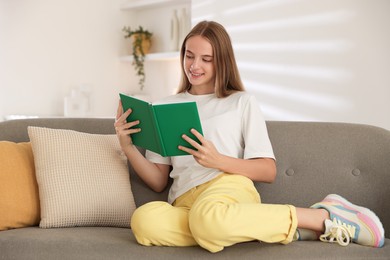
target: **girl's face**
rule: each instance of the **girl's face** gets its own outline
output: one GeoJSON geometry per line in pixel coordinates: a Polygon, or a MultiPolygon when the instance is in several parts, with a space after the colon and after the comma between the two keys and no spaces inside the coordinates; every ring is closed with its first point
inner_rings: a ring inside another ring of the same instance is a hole
{"type": "Polygon", "coordinates": [[[185,72],[188,79],[192,86],[190,90],[191,94],[207,94],[214,93],[215,72],[213,60],[213,50],[210,42],[201,36],[197,35],[187,39],[185,46],[185,54],[183,63],[185,72]]]}

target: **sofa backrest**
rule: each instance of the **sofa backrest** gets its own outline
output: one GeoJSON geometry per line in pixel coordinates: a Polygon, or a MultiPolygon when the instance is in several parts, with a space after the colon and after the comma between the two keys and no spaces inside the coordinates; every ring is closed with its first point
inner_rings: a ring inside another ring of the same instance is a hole
{"type": "MultiPolygon", "coordinates": [[[[390,131],[377,127],[365,125],[340,123],[298,122],[284,122],[268,121],[267,125],[277,162],[278,175],[273,184],[256,183],[263,203],[275,203],[290,204],[301,207],[307,207],[319,201],[329,193],[337,193],[347,198],[354,203],[369,207],[382,219],[386,232],[386,238],[390,232],[390,131]]],[[[5,140],[17,142],[28,141],[27,125],[64,129],[72,129],[78,131],[99,134],[114,134],[114,119],[74,118],[52,118],[48,119],[28,119],[0,122],[0,140],[5,140]]],[[[167,200],[167,189],[161,193],[156,193],[152,191],[139,179],[130,166],[129,166],[133,192],[138,206],[153,200],[167,200]]]]}

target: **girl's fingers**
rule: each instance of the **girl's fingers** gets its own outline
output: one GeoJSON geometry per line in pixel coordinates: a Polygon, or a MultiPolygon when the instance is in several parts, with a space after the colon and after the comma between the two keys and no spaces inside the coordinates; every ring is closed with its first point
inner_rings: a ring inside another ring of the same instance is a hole
{"type": "Polygon", "coordinates": [[[191,133],[195,135],[201,143],[204,143],[205,140],[202,134],[200,134],[197,130],[193,128],[192,130],[191,128],[191,133]]]}
{"type": "Polygon", "coordinates": [[[120,133],[121,135],[128,136],[133,134],[136,133],[140,132],[142,130],[139,128],[134,128],[136,129],[131,128],[131,129],[122,130],[120,133]]]}
{"type": "Polygon", "coordinates": [[[140,122],[141,121],[138,120],[134,121],[127,123],[123,125],[124,127],[124,129],[129,129],[139,124],[140,122]]]}
{"type": "Polygon", "coordinates": [[[127,117],[130,115],[131,111],[131,109],[129,109],[124,113],[119,116],[119,118],[118,116],[114,125],[115,127],[125,124],[126,122],[127,117]]]}
{"type": "Polygon", "coordinates": [[[123,113],[123,109],[121,100],[119,100],[119,102],[117,110],[116,120],[118,120],[123,113]]]}
{"type": "Polygon", "coordinates": [[[201,146],[200,144],[189,137],[187,135],[183,134],[182,137],[182,138],[195,148],[199,150],[199,149],[201,146]]]}
{"type": "Polygon", "coordinates": [[[188,153],[189,154],[193,155],[194,156],[195,156],[197,152],[195,150],[188,148],[184,146],[180,146],[182,145],[178,146],[178,149],[188,153]]]}
{"type": "MultiPolygon", "coordinates": [[[[116,132],[122,131],[125,130],[134,130],[135,128],[132,128],[135,126],[139,124],[140,122],[139,120],[135,120],[137,121],[133,121],[128,123],[123,124],[123,123],[118,122],[115,124],[115,128],[116,132]]],[[[136,128],[139,129],[139,130],[136,131],[139,132],[141,128],[136,128]]]]}

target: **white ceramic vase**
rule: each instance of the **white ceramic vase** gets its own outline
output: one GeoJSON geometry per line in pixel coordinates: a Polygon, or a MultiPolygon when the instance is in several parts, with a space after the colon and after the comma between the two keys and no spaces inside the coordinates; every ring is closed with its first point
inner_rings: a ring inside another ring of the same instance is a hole
{"type": "Polygon", "coordinates": [[[190,19],[187,12],[186,8],[182,8],[180,12],[179,19],[179,38],[178,40],[179,44],[178,49],[180,49],[183,42],[190,30],[190,19]]]}
{"type": "Polygon", "coordinates": [[[64,99],[64,116],[67,117],[84,117],[88,116],[89,108],[89,98],[86,92],[83,91],[78,88],[74,88],[73,90],[72,88],[70,95],[66,96],[64,99]]]}
{"type": "Polygon", "coordinates": [[[171,51],[177,51],[179,48],[179,20],[176,8],[173,12],[171,20],[171,32],[170,43],[170,47],[171,51]]]}

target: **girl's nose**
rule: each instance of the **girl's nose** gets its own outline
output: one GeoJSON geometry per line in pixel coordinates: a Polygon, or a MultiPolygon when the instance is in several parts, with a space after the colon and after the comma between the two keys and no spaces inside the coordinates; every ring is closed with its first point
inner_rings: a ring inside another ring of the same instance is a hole
{"type": "Polygon", "coordinates": [[[190,67],[191,70],[197,69],[198,67],[199,62],[198,61],[197,59],[194,59],[190,67]]]}

